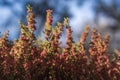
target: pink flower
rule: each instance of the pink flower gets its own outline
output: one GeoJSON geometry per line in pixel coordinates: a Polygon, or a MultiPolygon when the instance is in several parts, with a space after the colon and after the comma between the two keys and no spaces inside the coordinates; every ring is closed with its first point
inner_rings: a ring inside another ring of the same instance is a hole
{"type": "Polygon", "coordinates": [[[40,55],[42,57],[44,57],[46,54],[47,53],[46,50],[43,50],[40,55]]]}

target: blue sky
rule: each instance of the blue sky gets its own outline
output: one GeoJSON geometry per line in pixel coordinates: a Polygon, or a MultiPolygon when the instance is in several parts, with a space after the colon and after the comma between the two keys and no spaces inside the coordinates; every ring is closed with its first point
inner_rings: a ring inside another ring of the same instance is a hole
{"type": "MultiPolygon", "coordinates": [[[[17,37],[16,34],[18,34],[19,28],[18,20],[20,20],[21,13],[23,12],[23,4],[20,4],[22,3],[15,1],[16,2],[12,2],[15,0],[7,0],[10,1],[12,3],[12,7],[10,9],[8,6],[4,6],[0,5],[0,19],[1,17],[0,25],[0,29],[1,27],[0,32],[2,33],[6,31],[6,29],[10,30],[10,39],[13,39],[17,37]],[[9,20],[9,22],[8,23],[12,25],[9,26],[3,27],[1,26],[5,26],[6,25],[2,23],[6,23],[4,22],[6,21],[9,20]],[[13,14],[14,11],[16,11],[16,15],[13,14]],[[10,20],[11,18],[12,16],[12,20],[10,20]]],[[[69,6],[70,10],[70,11],[73,16],[74,17],[70,18],[70,24],[72,27],[73,29],[74,27],[73,31],[75,31],[75,34],[81,33],[79,32],[81,31],[83,26],[89,22],[89,24],[92,24],[94,16],[94,14],[92,10],[92,3],[91,1],[87,1],[84,5],[80,7],[78,6],[76,1],[69,1],[69,4],[65,4],[67,3],[63,4],[69,6]]]]}
{"type": "MultiPolygon", "coordinates": [[[[60,13],[66,6],[69,7],[69,11],[72,15],[73,16],[69,18],[71,27],[73,31],[73,40],[74,38],[77,42],[79,39],[81,31],[82,32],[85,25],[90,25],[90,27],[95,27],[99,29],[99,32],[102,32],[103,36],[105,34],[110,34],[111,36],[111,42],[114,44],[112,44],[116,49],[118,46],[119,43],[120,45],[120,38],[119,33],[120,35],[120,30],[116,30],[118,31],[113,33],[113,32],[114,31],[110,30],[110,26],[115,25],[116,23],[115,19],[113,19],[110,17],[103,14],[96,15],[93,9],[93,7],[98,4],[95,3],[96,0],[85,0],[85,3],[80,6],[79,4],[78,6],[77,0],[54,0],[50,0],[49,5],[51,6],[55,6],[57,10],[55,11],[53,10],[53,21],[56,21],[60,18],[58,14],[54,14],[54,13],[58,12],[60,13]],[[95,19],[97,15],[98,21],[97,19],[97,23],[95,19]],[[58,2],[56,3],[54,3],[54,1],[58,2]]],[[[0,33],[1,31],[0,36],[7,30],[11,31],[10,32],[9,39],[12,40],[17,39],[20,31],[19,26],[19,25],[18,21],[22,19],[20,18],[26,17],[26,16],[22,14],[26,13],[26,4],[24,4],[28,1],[34,1],[32,0],[5,0],[7,2],[10,2],[10,6],[6,5],[3,5],[3,0],[0,0],[0,33]],[[10,25],[7,25],[8,24],[10,25]]],[[[110,6],[112,0],[102,0],[106,2],[105,5],[106,5],[110,6]]],[[[119,15],[120,13],[120,0],[116,0],[119,7],[117,8],[119,15]]],[[[63,38],[62,36],[61,41],[63,41],[65,40],[65,34],[63,34],[63,38]]],[[[41,23],[41,19],[36,18],[37,22],[41,23]]],[[[42,0],[36,0],[36,4],[37,2],[38,1],[44,1],[42,0]]],[[[35,25],[38,26],[38,23],[35,25]]],[[[54,22],[52,23],[56,24],[54,22]]],[[[62,43],[64,44],[66,42],[62,43]]],[[[40,26],[43,27],[45,26],[40,26]]],[[[43,14],[45,14],[44,12],[43,14]]]]}

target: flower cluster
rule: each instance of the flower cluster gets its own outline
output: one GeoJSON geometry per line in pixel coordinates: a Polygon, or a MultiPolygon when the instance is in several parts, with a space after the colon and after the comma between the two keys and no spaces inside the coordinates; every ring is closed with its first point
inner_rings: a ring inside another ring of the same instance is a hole
{"type": "Polygon", "coordinates": [[[116,48],[114,52],[114,54],[110,54],[109,49],[109,40],[110,36],[106,35],[105,37],[102,37],[100,33],[95,29],[90,30],[90,28],[87,24],[84,31],[81,35],[80,39],[78,43],[74,42],[72,36],[72,32],[71,27],[70,27],[68,18],[64,18],[64,23],[58,22],[57,26],[56,27],[52,27],[52,10],[47,10],[47,14],[46,18],[44,34],[45,36],[45,40],[39,40],[35,37],[34,32],[36,30],[35,23],[35,16],[32,11],[32,8],[29,6],[27,7],[28,13],[27,19],[28,23],[27,25],[20,23],[20,36],[17,40],[13,41],[14,42],[8,40],[9,32],[9,31],[5,32],[5,33],[0,39],[0,80],[119,80],[120,78],[120,52],[116,48]],[[66,47],[60,47],[60,43],[61,44],[59,40],[63,31],[64,27],[66,30],[66,47]],[[88,45],[86,41],[88,35],[92,36],[91,37],[88,45]]]}

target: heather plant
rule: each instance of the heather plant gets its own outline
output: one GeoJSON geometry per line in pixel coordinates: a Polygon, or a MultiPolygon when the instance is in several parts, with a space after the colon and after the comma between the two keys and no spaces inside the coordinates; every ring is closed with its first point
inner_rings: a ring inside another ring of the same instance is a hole
{"type": "Polygon", "coordinates": [[[56,26],[54,28],[52,25],[52,10],[47,10],[47,14],[46,19],[44,31],[45,40],[40,39],[39,41],[37,37],[35,37],[34,33],[36,29],[35,23],[36,23],[34,14],[31,7],[29,6],[28,5],[27,10],[28,14],[27,19],[28,24],[26,25],[21,22],[20,23],[20,37],[16,40],[12,41],[8,41],[9,31],[5,32],[5,33],[0,39],[0,80],[119,80],[120,78],[120,53],[116,48],[115,50],[114,57],[109,51],[109,41],[110,37],[109,35],[105,35],[105,37],[102,37],[100,33],[95,29],[91,29],[93,30],[91,32],[89,25],[85,26],[84,32],[81,35],[79,42],[74,42],[72,36],[72,32],[71,27],[69,24],[69,20],[68,18],[64,18],[64,23],[58,22],[56,26]],[[61,37],[62,32],[64,27],[66,31],[66,44],[65,48],[60,46],[61,42],[59,41],[61,37]],[[85,43],[88,35],[92,36],[91,37],[89,41],[89,44],[85,43]],[[85,48],[87,44],[88,48],[85,48]]]}

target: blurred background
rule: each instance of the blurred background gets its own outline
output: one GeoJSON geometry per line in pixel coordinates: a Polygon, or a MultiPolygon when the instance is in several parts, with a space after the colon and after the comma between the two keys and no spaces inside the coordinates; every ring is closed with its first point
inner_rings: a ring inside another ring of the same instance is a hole
{"type": "MultiPolygon", "coordinates": [[[[101,32],[104,37],[105,34],[109,34],[111,36],[110,41],[110,50],[112,50],[115,48],[120,49],[120,9],[120,0],[0,0],[0,36],[7,30],[11,31],[10,32],[10,34],[9,39],[12,40],[17,39],[19,36],[20,32],[19,27],[20,29],[18,21],[20,20],[24,23],[27,24],[26,17],[27,13],[26,9],[26,5],[29,4],[33,7],[33,11],[36,17],[36,25],[37,29],[35,33],[37,37],[38,35],[39,37],[42,33],[43,35],[44,22],[45,24],[46,10],[48,9],[52,9],[53,11],[53,26],[55,26],[58,21],[61,22],[63,21],[64,17],[68,17],[69,18],[71,27],[73,31],[73,36],[75,41],[77,42],[79,39],[81,32],[83,32],[83,30],[84,26],[88,24],[89,26],[93,28],[97,28],[99,32],[101,32]]],[[[64,38],[65,34],[63,32],[63,38],[60,40],[64,40],[64,38]]]]}

